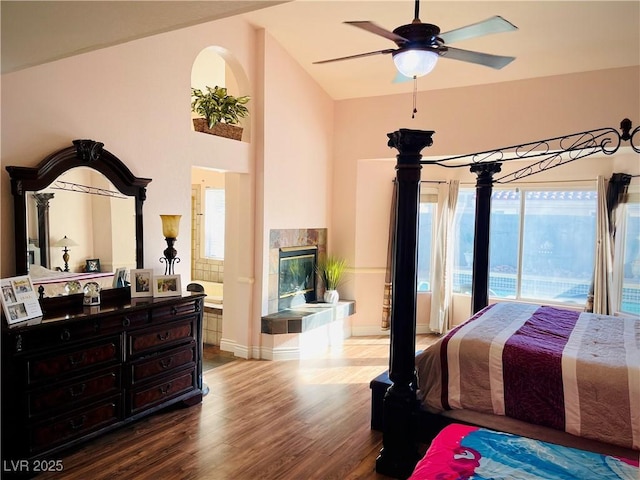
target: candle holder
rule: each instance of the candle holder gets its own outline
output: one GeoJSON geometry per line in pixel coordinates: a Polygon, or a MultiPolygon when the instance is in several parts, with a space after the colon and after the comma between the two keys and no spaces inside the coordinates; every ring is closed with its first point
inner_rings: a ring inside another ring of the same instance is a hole
{"type": "Polygon", "coordinates": [[[174,247],[179,231],[179,224],[181,215],[160,215],[162,222],[163,234],[167,243],[167,247],[163,252],[164,256],[160,258],[160,262],[165,264],[165,275],[174,275],[174,265],[180,262],[180,258],[177,255],[177,251],[174,247]]]}

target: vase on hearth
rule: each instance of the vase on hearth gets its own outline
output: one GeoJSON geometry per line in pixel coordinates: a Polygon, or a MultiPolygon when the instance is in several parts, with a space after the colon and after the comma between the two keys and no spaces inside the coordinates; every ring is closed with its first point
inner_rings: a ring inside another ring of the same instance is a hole
{"type": "Polygon", "coordinates": [[[337,290],[325,290],[323,298],[325,303],[333,304],[337,303],[339,299],[339,295],[337,290]]]}

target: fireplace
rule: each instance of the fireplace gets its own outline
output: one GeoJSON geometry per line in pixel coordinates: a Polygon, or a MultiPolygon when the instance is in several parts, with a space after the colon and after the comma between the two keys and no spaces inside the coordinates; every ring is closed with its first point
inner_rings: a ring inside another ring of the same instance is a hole
{"type": "Polygon", "coordinates": [[[278,283],[278,309],[281,310],[297,305],[316,301],[316,271],[318,251],[317,246],[308,246],[280,247],[279,252],[278,283]]]}

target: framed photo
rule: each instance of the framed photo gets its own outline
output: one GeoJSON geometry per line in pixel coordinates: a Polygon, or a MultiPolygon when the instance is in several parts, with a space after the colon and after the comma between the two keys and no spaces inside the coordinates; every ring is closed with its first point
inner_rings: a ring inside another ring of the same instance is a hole
{"type": "Polygon", "coordinates": [[[112,288],[116,288],[123,287],[127,286],[127,272],[126,267],[120,267],[115,270],[113,279],[112,288]]]}
{"type": "Polygon", "coordinates": [[[86,262],[85,268],[85,272],[101,272],[100,260],[98,259],[87,259],[86,262]]]}
{"type": "Polygon", "coordinates": [[[36,292],[33,287],[30,277],[28,275],[9,278],[0,280],[2,295],[1,299],[7,323],[10,325],[26,321],[32,319],[42,317],[42,310],[36,292]]]}
{"type": "Polygon", "coordinates": [[[153,270],[149,269],[132,269],[130,282],[131,292],[131,298],[153,296],[153,289],[152,285],[153,281],[153,270]]]}
{"type": "Polygon", "coordinates": [[[162,275],[153,277],[153,297],[161,297],[178,296],[182,294],[180,275],[162,275]]]}

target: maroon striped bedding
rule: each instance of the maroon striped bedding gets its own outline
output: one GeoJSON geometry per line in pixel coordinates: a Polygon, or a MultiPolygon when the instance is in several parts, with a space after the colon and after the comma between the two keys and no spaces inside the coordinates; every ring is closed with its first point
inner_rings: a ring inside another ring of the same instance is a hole
{"type": "Polygon", "coordinates": [[[452,331],[416,357],[419,397],[427,411],[436,412],[451,409],[463,409],[511,417],[530,423],[546,426],[576,435],[640,450],[640,319],[591,314],[545,306],[517,303],[499,303],[486,308],[452,331]]]}

